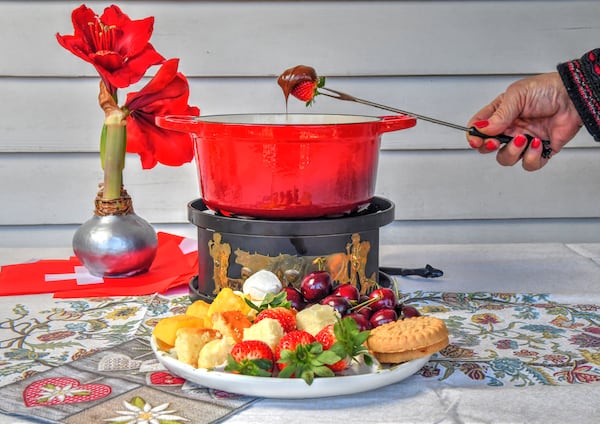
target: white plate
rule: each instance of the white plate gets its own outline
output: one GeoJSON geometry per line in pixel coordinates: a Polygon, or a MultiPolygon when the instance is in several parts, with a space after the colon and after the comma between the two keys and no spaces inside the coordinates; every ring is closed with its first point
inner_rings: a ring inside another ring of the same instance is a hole
{"type": "Polygon", "coordinates": [[[150,342],[159,362],[172,373],[194,383],[214,389],[250,396],[259,397],[292,399],[315,398],[354,394],[375,389],[399,382],[411,376],[424,366],[429,361],[429,356],[410,361],[389,368],[378,365],[371,367],[362,366],[352,370],[353,374],[326,378],[315,378],[312,384],[308,385],[304,380],[297,378],[255,377],[199,368],[195,368],[176,359],[167,352],[158,350],[154,336],[150,342]]]}

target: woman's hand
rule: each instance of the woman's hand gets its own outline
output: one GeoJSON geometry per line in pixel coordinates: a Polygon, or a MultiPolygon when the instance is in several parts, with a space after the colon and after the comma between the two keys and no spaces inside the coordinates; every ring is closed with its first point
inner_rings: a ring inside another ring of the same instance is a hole
{"type": "Polygon", "coordinates": [[[503,133],[514,136],[513,140],[498,150],[497,157],[498,163],[504,166],[511,166],[521,160],[523,168],[528,171],[538,170],[546,164],[549,158],[542,158],[542,139],[550,140],[553,155],[558,153],[566,143],[574,137],[583,124],[564,86],[558,73],[554,72],[521,79],[510,85],[507,90],[478,112],[469,120],[468,127],[474,126],[482,133],[489,134],[491,138],[483,138],[466,135],[470,145],[481,153],[489,153],[497,150],[501,144],[492,136],[503,133]],[[524,134],[529,134],[535,137],[528,147],[524,134]]]}

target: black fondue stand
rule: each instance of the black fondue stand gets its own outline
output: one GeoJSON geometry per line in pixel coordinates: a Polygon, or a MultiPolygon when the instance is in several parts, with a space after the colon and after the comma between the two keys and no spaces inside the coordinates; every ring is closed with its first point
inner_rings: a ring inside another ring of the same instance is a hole
{"type": "Polygon", "coordinates": [[[392,283],[388,273],[404,275],[417,275],[428,278],[441,276],[442,272],[428,265],[421,269],[379,268],[379,228],[394,220],[394,203],[382,197],[375,197],[369,205],[355,212],[339,216],[305,219],[262,219],[246,217],[228,216],[208,209],[201,198],[188,204],[188,218],[198,229],[198,276],[190,282],[190,296],[192,300],[201,299],[210,302],[222,288],[229,287],[234,290],[241,290],[244,280],[257,270],[266,269],[275,273],[284,284],[298,288],[302,279],[307,273],[319,269],[327,270],[337,284],[350,283],[358,287],[362,294],[367,294],[378,286],[388,286],[392,283]]]}

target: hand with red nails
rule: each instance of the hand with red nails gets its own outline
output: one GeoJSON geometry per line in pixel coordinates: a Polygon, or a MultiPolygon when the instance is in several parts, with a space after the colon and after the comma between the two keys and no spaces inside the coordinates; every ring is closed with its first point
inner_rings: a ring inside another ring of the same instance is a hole
{"type": "Polygon", "coordinates": [[[489,134],[490,138],[483,138],[467,135],[468,143],[481,153],[489,153],[497,150],[497,162],[504,166],[511,166],[521,161],[524,169],[530,171],[540,169],[548,162],[548,158],[542,158],[542,139],[550,140],[553,154],[558,153],[577,133],[582,126],[583,122],[558,72],[554,72],[521,79],[512,84],[501,94],[475,114],[470,120],[467,127],[475,126],[482,133],[489,134]],[[502,133],[515,136],[511,142],[503,146],[492,136],[502,133]],[[523,134],[532,134],[535,138],[528,144],[523,134]]]}

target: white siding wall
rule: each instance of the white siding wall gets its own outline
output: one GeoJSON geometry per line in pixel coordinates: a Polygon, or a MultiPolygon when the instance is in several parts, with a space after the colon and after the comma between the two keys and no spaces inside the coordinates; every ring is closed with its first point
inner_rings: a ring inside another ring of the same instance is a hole
{"type": "MultiPolygon", "coordinates": [[[[600,3],[596,1],[238,1],[116,1],[134,19],[155,15],[153,43],[164,56],[181,58],[180,68],[190,79],[192,104],[200,106],[202,114],[284,112],[285,105],[275,77],[283,70],[297,64],[309,64],[329,78],[328,86],[382,103],[461,124],[512,81],[524,75],[552,71],[557,63],[600,45],[600,3]]],[[[96,187],[101,178],[97,151],[102,114],[96,103],[98,78],[92,67],[58,46],[54,33],[71,34],[70,12],[81,2],[48,1],[34,2],[0,1],[0,246],[69,244],[74,228],[91,215],[96,187]]],[[[600,241],[600,151],[585,131],[544,169],[535,173],[497,166],[493,155],[482,156],[470,150],[462,133],[420,121],[415,128],[384,135],[377,192],[396,202],[396,222],[382,230],[382,242],[437,243],[528,241],[600,241]]],[[[196,229],[187,222],[186,203],[200,196],[194,164],[142,171],[137,156],[127,158],[125,181],[137,212],[160,228],[193,235],[196,229]]],[[[383,116],[386,112],[319,97],[312,113],[360,113],[383,116]]],[[[98,12],[111,3],[91,1],[85,3],[98,12]]],[[[291,102],[290,112],[305,112],[301,102],[291,102]]]]}

